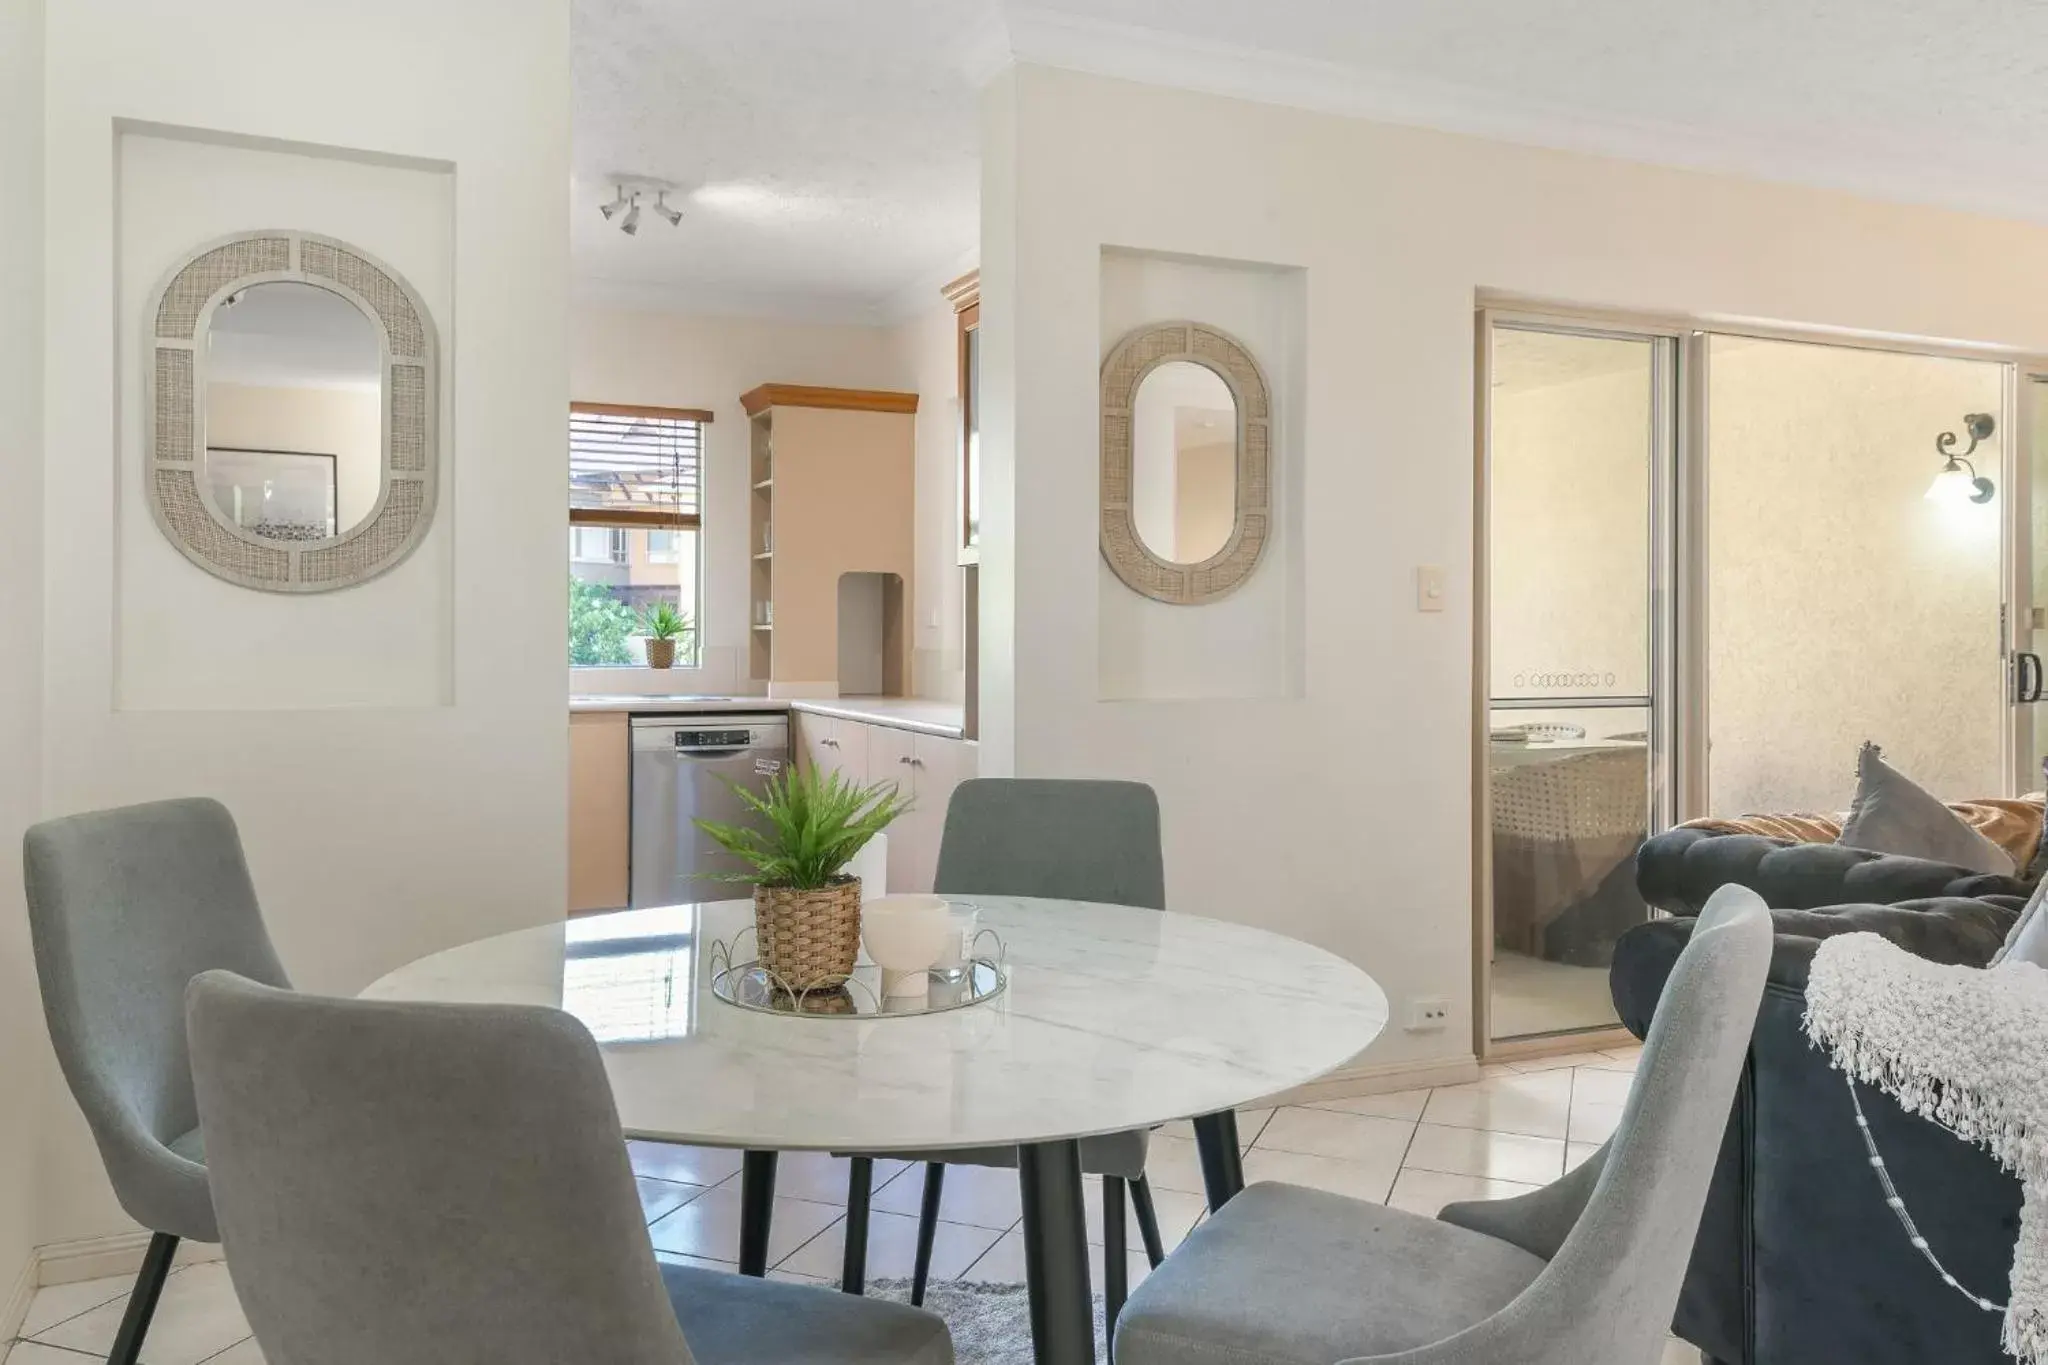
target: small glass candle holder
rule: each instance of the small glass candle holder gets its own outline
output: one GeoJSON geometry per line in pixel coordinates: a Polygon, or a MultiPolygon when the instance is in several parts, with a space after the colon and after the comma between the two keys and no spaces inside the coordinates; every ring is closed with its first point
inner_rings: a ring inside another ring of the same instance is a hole
{"type": "Polygon", "coordinates": [[[966,978],[973,952],[973,945],[978,929],[979,907],[970,902],[952,901],[949,905],[949,920],[944,950],[932,970],[945,983],[958,983],[966,978]]]}

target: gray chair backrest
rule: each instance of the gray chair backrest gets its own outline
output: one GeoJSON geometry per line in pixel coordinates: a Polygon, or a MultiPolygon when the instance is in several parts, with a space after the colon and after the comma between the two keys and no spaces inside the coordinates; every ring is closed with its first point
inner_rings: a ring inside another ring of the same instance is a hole
{"type": "Polygon", "coordinates": [[[651,1250],[613,1101],[597,1048],[580,1022],[550,1007],[359,1002],[274,991],[225,973],[208,973],[191,984],[188,1007],[193,1066],[224,1246],[237,1294],[266,1359],[290,1365],[448,1365],[452,1362],[536,1365],[588,1360],[613,1365],[686,1365],[691,1359],[651,1250]]]}
{"type": "Polygon", "coordinates": [[[1495,1315],[1444,1342],[1372,1361],[1423,1365],[1650,1365],[1661,1357],[1762,996],[1774,938],[1769,910],[1754,892],[1731,884],[1711,898],[1664,986],[1619,1125],[1602,1150],[1559,1183],[1513,1202],[1521,1235],[1509,1238],[1549,1258],[1547,1266],[1521,1295],[1495,1315]],[[1545,1215],[1554,1213],[1555,1243],[1543,1246],[1545,1215]]]}
{"type": "Polygon", "coordinates": [[[207,1241],[216,1239],[204,1168],[166,1145],[197,1128],[184,1025],[184,992],[189,981],[203,971],[221,967],[280,987],[288,983],[263,923],[233,819],[224,807],[210,799],[184,799],[77,815],[35,825],[24,838],[24,878],[34,951],[46,1019],[61,1068],[93,1132],[117,1196],[130,1216],[154,1231],[207,1241]]]}
{"type": "Polygon", "coordinates": [[[1151,787],[1131,781],[987,778],[965,781],[955,790],[947,811],[933,889],[940,894],[984,894],[1068,899],[1164,909],[1165,895],[1159,804],[1151,787]]]}

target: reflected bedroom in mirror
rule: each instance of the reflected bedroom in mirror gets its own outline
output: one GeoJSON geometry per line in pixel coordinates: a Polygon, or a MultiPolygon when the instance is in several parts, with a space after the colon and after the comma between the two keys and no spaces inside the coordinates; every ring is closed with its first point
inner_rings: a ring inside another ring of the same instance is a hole
{"type": "Polygon", "coordinates": [[[202,484],[225,521],[266,539],[303,542],[329,539],[356,527],[371,513],[380,492],[383,358],[378,329],[369,317],[342,295],[308,282],[278,281],[250,285],[225,299],[215,311],[206,337],[205,472],[202,484]]]}

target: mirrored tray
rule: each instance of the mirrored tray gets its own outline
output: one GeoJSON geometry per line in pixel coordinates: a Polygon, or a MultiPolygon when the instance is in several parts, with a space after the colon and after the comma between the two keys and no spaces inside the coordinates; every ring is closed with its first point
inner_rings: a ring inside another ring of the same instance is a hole
{"type": "Polygon", "coordinates": [[[771,1014],[853,1018],[904,1017],[945,1012],[983,1004],[1001,995],[1008,984],[1001,941],[988,929],[977,935],[976,954],[954,974],[934,970],[918,974],[925,980],[923,992],[883,996],[881,968],[867,962],[856,966],[852,976],[842,984],[801,991],[789,991],[758,958],[737,956],[734,949],[752,936],[749,928],[729,942],[714,942],[709,951],[711,990],[717,999],[738,1008],[771,1014]],[[981,940],[995,939],[995,955],[980,954],[981,940]]]}

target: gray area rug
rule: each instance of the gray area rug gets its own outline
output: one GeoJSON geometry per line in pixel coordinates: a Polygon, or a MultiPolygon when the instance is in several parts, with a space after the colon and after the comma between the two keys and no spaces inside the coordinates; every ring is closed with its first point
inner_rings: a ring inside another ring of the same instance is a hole
{"type": "MultiPolygon", "coordinates": [[[[935,1282],[928,1286],[925,1307],[947,1321],[953,1339],[957,1365],[1033,1365],[1027,1289],[1022,1283],[935,1282]]],[[[866,1293],[871,1297],[908,1302],[910,1281],[901,1279],[886,1279],[869,1282],[866,1293]]],[[[1098,1294],[1093,1302],[1097,1362],[1105,1360],[1103,1337],[1103,1300],[1098,1294]]]]}

